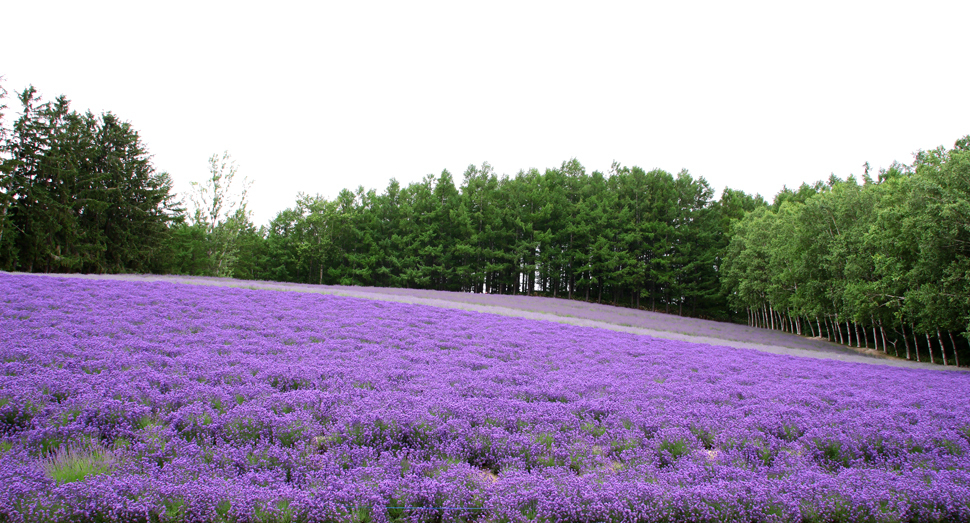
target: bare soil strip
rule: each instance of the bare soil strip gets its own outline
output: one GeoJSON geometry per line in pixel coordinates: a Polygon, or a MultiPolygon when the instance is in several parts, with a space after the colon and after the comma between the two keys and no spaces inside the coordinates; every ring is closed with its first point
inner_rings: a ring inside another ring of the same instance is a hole
{"type": "Polygon", "coordinates": [[[954,367],[909,361],[886,356],[881,352],[870,349],[856,349],[826,342],[823,350],[816,350],[763,344],[706,336],[696,336],[683,333],[637,327],[573,316],[564,316],[551,313],[504,306],[486,305],[447,298],[461,294],[442,291],[421,291],[426,296],[432,294],[435,298],[421,297],[398,293],[380,292],[380,288],[360,288],[274,282],[242,280],[224,278],[145,274],[141,275],[51,274],[45,276],[134,281],[155,281],[267,290],[316,293],[465,310],[535,320],[551,321],[584,327],[598,328],[670,340],[756,350],[770,353],[793,356],[929,370],[968,370],[954,367]]]}

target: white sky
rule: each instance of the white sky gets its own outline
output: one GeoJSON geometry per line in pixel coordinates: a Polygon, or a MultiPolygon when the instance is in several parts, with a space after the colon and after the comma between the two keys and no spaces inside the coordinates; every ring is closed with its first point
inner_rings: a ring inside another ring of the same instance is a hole
{"type": "MultiPolygon", "coordinates": [[[[607,171],[612,162],[704,176],[719,192],[726,186],[771,197],[783,187],[862,171],[865,160],[878,169],[896,160],[910,164],[914,151],[947,145],[970,132],[966,54],[970,2],[520,2],[372,2],[272,3],[36,1],[3,3],[0,70],[11,96],[32,83],[46,100],[64,93],[78,110],[110,111],[133,124],[152,153],[156,169],[170,172],[180,193],[207,176],[207,157],[227,149],[253,183],[250,206],[257,224],[265,224],[279,211],[292,206],[298,192],[334,197],[341,188],[375,188],[382,192],[394,176],[404,185],[447,168],[459,184],[466,166],[489,161],[498,173],[513,175],[521,169],[555,167],[575,156],[589,171],[607,171]]],[[[11,98],[6,125],[16,117],[17,102],[11,98]]]]}

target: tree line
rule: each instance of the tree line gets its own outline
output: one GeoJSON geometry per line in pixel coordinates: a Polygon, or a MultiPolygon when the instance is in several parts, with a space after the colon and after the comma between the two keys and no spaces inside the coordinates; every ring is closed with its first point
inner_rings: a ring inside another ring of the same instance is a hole
{"type": "Polygon", "coordinates": [[[959,365],[959,354],[967,349],[965,337],[970,327],[970,136],[958,140],[953,148],[917,152],[913,165],[896,164],[872,177],[867,164],[861,182],[853,177],[843,180],[835,178],[780,193],[772,206],[759,207],[733,225],[720,278],[732,307],[753,326],[780,329],[803,335],[820,336],[841,344],[873,348],[912,360],[959,365]]]}
{"type": "MultiPolygon", "coordinates": [[[[345,189],[332,199],[304,194],[264,226],[252,224],[246,201],[248,180],[239,180],[229,154],[210,157],[208,177],[183,198],[173,193],[170,175],[154,170],[149,153],[132,126],[110,113],[98,115],[73,111],[64,96],[45,103],[31,86],[17,96],[22,111],[10,127],[0,125],[0,269],[33,272],[144,272],[226,276],[302,283],[404,287],[468,292],[548,295],[732,321],[876,349],[908,358],[955,363],[966,350],[970,308],[968,249],[970,218],[970,137],[959,140],[953,148],[919,152],[912,165],[895,164],[872,178],[867,164],[862,180],[835,178],[779,193],[770,205],[759,196],[725,188],[718,199],[704,178],[614,164],[608,172],[588,171],[574,158],[554,168],[499,175],[486,163],[468,167],[458,182],[447,170],[403,187],[393,178],[385,189],[345,189]]],[[[0,85],[0,122],[8,108],[0,85]]]]}
{"type": "Polygon", "coordinates": [[[614,165],[609,173],[587,172],[577,160],[571,160],[554,169],[524,171],[512,176],[498,176],[487,163],[468,167],[458,185],[447,170],[404,187],[393,179],[381,194],[374,190],[343,190],[334,200],[301,194],[295,206],[278,214],[265,233],[265,260],[252,276],[276,280],[310,283],[404,287],[471,292],[548,295],[646,307],[675,313],[722,317],[725,306],[717,273],[729,223],[757,205],[757,199],[731,190],[720,200],[713,200],[713,191],[703,178],[696,179],[684,170],[676,175],[664,171],[614,165]]]}

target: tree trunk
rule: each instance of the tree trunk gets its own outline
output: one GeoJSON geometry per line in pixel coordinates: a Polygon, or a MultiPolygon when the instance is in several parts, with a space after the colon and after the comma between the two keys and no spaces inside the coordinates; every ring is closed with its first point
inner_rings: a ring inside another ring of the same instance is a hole
{"type": "Polygon", "coordinates": [[[927,341],[929,354],[930,356],[931,364],[935,364],[935,359],[930,337],[928,332],[924,332],[927,341]]]}
{"type": "Polygon", "coordinates": [[[822,337],[822,330],[819,318],[816,315],[816,322],[818,329],[818,337],[822,337]]]}
{"type": "MultiPolygon", "coordinates": [[[[865,348],[868,348],[868,339],[865,327],[863,326],[861,330],[862,330],[864,344],[865,348]]],[[[857,326],[857,330],[858,328],[858,324],[856,324],[857,326]]],[[[858,335],[857,338],[858,340],[858,335]]]]}
{"type": "MultiPolygon", "coordinates": [[[[855,331],[855,336],[857,347],[857,348],[861,348],[862,347],[859,334],[859,327],[858,322],[853,322],[853,324],[855,331]]],[[[863,335],[864,333],[864,327],[863,329],[863,335]]]]}
{"type": "Polygon", "coordinates": [[[851,347],[852,341],[852,332],[849,320],[847,318],[846,320],[846,325],[847,329],[846,336],[847,342],[848,340],[847,346],[851,347]]]}
{"type": "MultiPolygon", "coordinates": [[[[878,350],[878,340],[875,321],[873,317],[871,317],[872,327],[873,336],[874,342],[874,346],[875,350],[878,350]]],[[[885,351],[885,346],[884,348],[884,353],[885,351]]]]}
{"type": "Polygon", "coordinates": [[[945,352],[945,345],[942,339],[942,337],[938,326],[936,330],[937,332],[937,337],[940,345],[941,355],[943,361],[943,365],[947,367],[947,360],[945,352]]]}
{"type": "MultiPolygon", "coordinates": [[[[887,341],[884,328],[881,319],[879,321],[879,327],[882,340],[883,344],[883,349],[884,353],[888,353],[887,350],[887,341]]],[[[894,343],[894,352],[898,358],[898,351],[894,343]]]]}
{"type": "Polygon", "coordinates": [[[839,322],[838,314],[836,313],[834,316],[833,326],[835,327],[838,341],[841,344],[845,344],[842,335],[841,330],[841,326],[839,322]]]}
{"type": "Polygon", "coordinates": [[[914,323],[911,322],[911,329],[914,339],[914,348],[916,355],[916,361],[921,363],[921,359],[919,351],[918,342],[918,338],[916,334],[915,327],[914,323]]]}
{"type": "Polygon", "coordinates": [[[955,366],[959,367],[959,362],[957,345],[954,337],[952,331],[947,330],[950,337],[952,346],[953,346],[955,366]]]}
{"type": "MultiPolygon", "coordinates": [[[[879,333],[880,331],[883,347],[883,351],[888,354],[887,350],[887,342],[885,334],[885,331],[883,327],[881,319],[879,321],[878,319],[879,333]]],[[[894,347],[895,349],[895,344],[894,347]]]]}
{"type": "Polygon", "coordinates": [[[906,359],[911,361],[911,351],[910,346],[908,342],[908,338],[905,331],[905,325],[901,320],[901,327],[902,335],[906,350],[906,359]]]}

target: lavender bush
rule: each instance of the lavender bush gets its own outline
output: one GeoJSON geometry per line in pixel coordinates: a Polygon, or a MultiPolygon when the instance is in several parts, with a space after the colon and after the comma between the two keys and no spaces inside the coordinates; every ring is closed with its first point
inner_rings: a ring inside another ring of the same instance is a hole
{"type": "Polygon", "coordinates": [[[463,311],[323,295],[171,284],[0,275],[0,521],[945,521],[970,519],[970,377],[964,374],[805,359],[463,311]]]}

